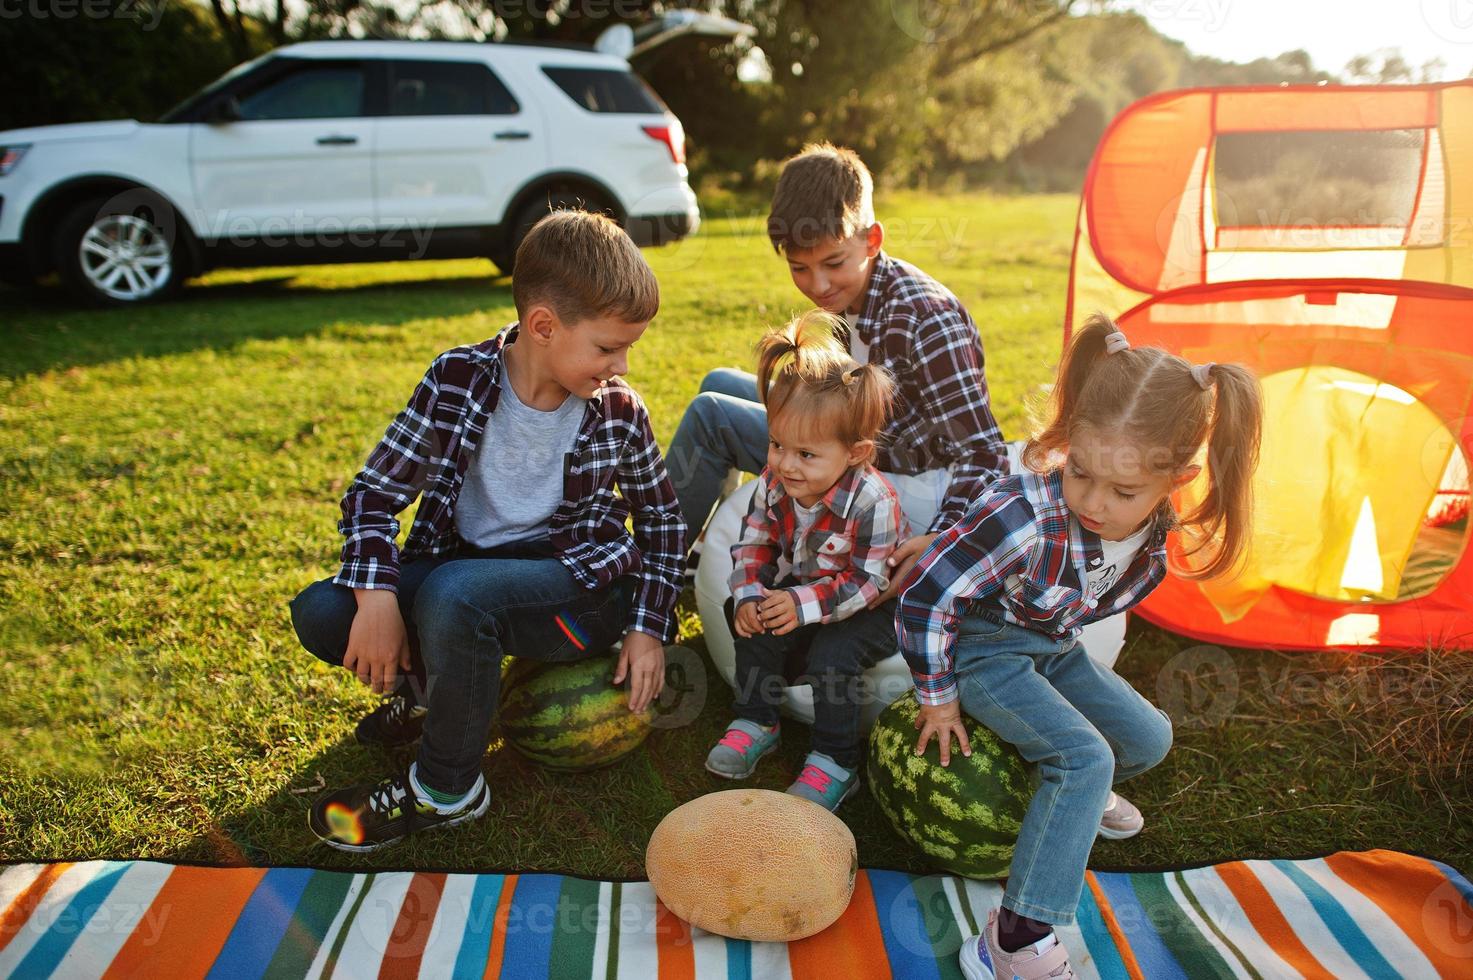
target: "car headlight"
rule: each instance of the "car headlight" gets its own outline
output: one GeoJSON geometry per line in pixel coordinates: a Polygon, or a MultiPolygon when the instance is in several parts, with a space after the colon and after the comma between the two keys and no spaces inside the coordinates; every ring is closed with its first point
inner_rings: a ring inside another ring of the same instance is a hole
{"type": "Polygon", "coordinates": [[[30,148],[30,144],[14,144],[16,145],[0,146],[0,176],[5,176],[12,172],[30,148]]]}

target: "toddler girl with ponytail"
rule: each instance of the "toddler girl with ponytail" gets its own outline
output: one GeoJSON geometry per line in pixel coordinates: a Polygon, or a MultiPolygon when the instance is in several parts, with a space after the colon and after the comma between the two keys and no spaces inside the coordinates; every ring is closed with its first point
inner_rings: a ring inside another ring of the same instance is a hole
{"type": "Polygon", "coordinates": [[[833,810],[857,788],[862,746],[860,727],[862,671],[895,652],[895,600],[868,608],[889,587],[887,559],[908,533],[897,492],[873,465],[877,437],[887,421],[894,384],[882,367],[857,364],[835,337],[836,318],[817,309],[764,337],[758,348],[757,388],[768,412],[769,451],[738,541],[732,548],[734,563],[726,612],[735,638],[735,719],[706,758],[706,769],[724,778],[744,779],[779,741],[779,714],[788,663],[804,665],[796,683],[811,683],[814,693],[813,744],[801,773],[788,791],[833,810]]]}
{"type": "Polygon", "coordinates": [[[1261,441],[1260,390],[1254,375],[1237,365],[1197,364],[1156,348],[1134,348],[1114,323],[1098,313],[1087,321],[1065,353],[1052,394],[1053,416],[1023,452],[1027,471],[997,482],[976,499],[962,520],[934,541],[903,585],[896,621],[898,641],[914,676],[920,709],[917,755],[937,736],[942,766],[950,761],[952,735],[970,755],[962,711],[1011,743],[1037,768],[1038,785],[1021,827],[1000,909],[992,912],[983,935],[964,941],[959,958],[968,980],[1057,978],[1074,976],[1053,927],[1073,922],[1095,837],[1121,839],[1141,832],[1141,812],[1110,787],[1160,763],[1172,741],[1171,721],[1114,672],[1090,659],[1078,639],[1081,626],[1134,607],[1162,581],[1167,569],[1166,532],[1179,530],[1186,577],[1206,578],[1233,570],[1249,541],[1250,487],[1261,441]],[[1205,445],[1205,489],[1198,503],[1178,517],[1169,494],[1204,473],[1199,457],[1205,445]]]}

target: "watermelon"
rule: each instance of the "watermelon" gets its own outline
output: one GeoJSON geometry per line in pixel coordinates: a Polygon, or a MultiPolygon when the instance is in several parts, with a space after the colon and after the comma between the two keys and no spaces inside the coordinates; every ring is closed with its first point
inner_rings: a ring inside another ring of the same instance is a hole
{"type": "Polygon", "coordinates": [[[530,760],[549,769],[566,772],[588,771],[613,763],[642,744],[652,728],[652,709],[637,715],[629,711],[627,690],[611,684],[618,654],[565,663],[546,663],[524,658],[511,658],[502,676],[499,716],[501,734],[507,743],[530,760]]]}
{"type": "Polygon", "coordinates": [[[913,693],[908,690],[881,713],[870,734],[867,758],[868,790],[897,833],[924,853],[940,869],[967,877],[985,879],[1005,877],[1025,812],[1034,793],[1030,771],[1016,749],[963,713],[973,753],[964,757],[954,740],[948,768],[940,765],[936,739],[929,742],[924,756],[916,756],[918,706],[913,693]]]}

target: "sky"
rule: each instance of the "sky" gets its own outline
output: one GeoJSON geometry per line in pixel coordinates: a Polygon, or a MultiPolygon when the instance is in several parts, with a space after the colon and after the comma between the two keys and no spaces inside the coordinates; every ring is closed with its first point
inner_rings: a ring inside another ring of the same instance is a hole
{"type": "Polygon", "coordinates": [[[1446,62],[1443,79],[1465,78],[1473,72],[1473,0],[1118,0],[1115,7],[1139,11],[1161,33],[1184,42],[1192,52],[1240,62],[1302,48],[1309,52],[1316,67],[1338,72],[1353,56],[1398,47],[1407,61],[1416,67],[1436,57],[1446,62]]]}

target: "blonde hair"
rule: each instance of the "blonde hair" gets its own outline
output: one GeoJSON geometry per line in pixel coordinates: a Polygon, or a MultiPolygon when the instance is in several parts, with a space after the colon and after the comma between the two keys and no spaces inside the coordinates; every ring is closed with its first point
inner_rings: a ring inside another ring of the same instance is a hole
{"type": "Polygon", "coordinates": [[[520,318],[536,303],[547,303],[565,324],[611,316],[627,323],[645,323],[654,318],[659,306],[659,286],[638,248],[618,224],[606,216],[573,209],[552,211],[529,231],[517,249],[511,293],[520,318]]]}
{"type": "Polygon", "coordinates": [[[873,201],[873,178],[867,167],[853,150],[823,142],[808,145],[784,163],[775,190],[767,225],[768,236],[776,252],[811,248],[836,240],[846,240],[875,224],[873,201]]]}
{"type": "Polygon", "coordinates": [[[1261,389],[1254,373],[1235,363],[1194,365],[1181,357],[1155,347],[1130,348],[1118,326],[1101,312],[1090,316],[1065,351],[1051,395],[1052,417],[1024,448],[1023,462],[1038,473],[1060,466],[1058,459],[1081,426],[1100,431],[1119,431],[1141,447],[1159,451],[1145,454],[1157,472],[1181,473],[1207,445],[1205,496],[1177,525],[1194,541],[1183,550],[1187,558],[1207,553],[1207,561],[1177,570],[1184,578],[1212,578],[1233,569],[1246,553],[1250,533],[1253,475],[1258,462],[1261,437],[1261,389]]]}
{"type": "MultiPolygon", "coordinates": [[[[847,446],[877,439],[888,419],[894,392],[894,382],[886,370],[873,364],[858,365],[837,340],[838,318],[822,310],[813,310],[766,334],[758,344],[758,393],[767,409],[770,424],[780,418],[796,420],[802,432],[825,438],[834,438],[847,446]]],[[[875,454],[873,445],[865,462],[873,462],[875,454]]]]}

